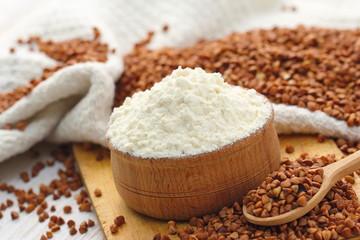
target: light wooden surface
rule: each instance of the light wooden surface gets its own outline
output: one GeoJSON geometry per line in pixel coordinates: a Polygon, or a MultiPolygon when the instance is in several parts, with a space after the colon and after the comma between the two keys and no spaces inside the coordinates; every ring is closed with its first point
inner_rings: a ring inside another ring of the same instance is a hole
{"type": "MultiPolygon", "coordinates": [[[[99,162],[95,160],[96,156],[95,152],[87,152],[82,150],[80,146],[74,144],[74,150],[85,184],[88,189],[97,214],[108,240],[116,239],[121,240],[135,239],[140,240],[151,240],[156,233],[167,233],[166,221],[161,221],[146,217],[128,208],[120,197],[116,190],[112,176],[109,158],[99,162]],[[119,228],[119,233],[112,235],[109,230],[109,227],[112,223],[115,216],[122,215],[126,217],[126,224],[119,228]],[[93,193],[94,189],[98,187],[101,188],[103,194],[101,198],[96,198],[93,193]]],[[[317,154],[320,155],[331,153],[335,153],[338,158],[343,155],[332,140],[328,140],[324,143],[318,143],[315,137],[311,136],[303,136],[280,136],[281,155],[293,159],[300,155],[303,151],[313,155],[317,154]],[[295,148],[295,152],[291,154],[285,153],[285,148],[287,144],[292,144],[295,148]]],[[[354,187],[357,192],[360,193],[359,184],[357,178],[354,187]]],[[[173,239],[178,239],[174,237],[173,239]]]]}
{"type": "Polygon", "coordinates": [[[158,159],[134,157],[111,148],[111,163],[116,186],[124,202],[133,209],[147,216],[167,220],[187,220],[194,216],[200,216],[219,211],[224,206],[229,206],[255,188],[264,180],[264,176],[280,167],[280,148],[277,134],[272,123],[272,116],[263,127],[248,137],[237,141],[218,150],[193,156],[177,158],[164,158],[158,159]]]}

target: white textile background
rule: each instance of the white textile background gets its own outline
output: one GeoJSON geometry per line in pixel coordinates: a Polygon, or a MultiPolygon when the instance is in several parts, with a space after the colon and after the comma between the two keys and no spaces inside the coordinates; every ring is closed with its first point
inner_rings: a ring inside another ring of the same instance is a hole
{"type": "MultiPolygon", "coordinates": [[[[192,1],[188,0],[148,1],[90,0],[67,0],[52,3],[29,16],[7,32],[0,41],[0,51],[14,45],[15,39],[35,34],[56,40],[67,39],[77,37],[88,38],[92,37],[92,27],[97,26],[102,32],[104,41],[117,50],[117,54],[110,54],[107,63],[83,63],[62,69],[34,89],[31,94],[24,98],[0,115],[0,127],[7,123],[15,123],[23,119],[30,119],[30,123],[24,132],[16,130],[0,130],[0,161],[23,151],[45,138],[56,142],[73,141],[91,141],[105,145],[105,133],[113,99],[114,83],[123,71],[122,55],[131,50],[134,43],[144,38],[150,29],[157,32],[150,47],[170,46],[183,47],[194,43],[201,38],[212,39],[221,37],[234,31],[242,31],[259,27],[292,26],[299,24],[347,28],[360,27],[359,0],[302,1],[296,12],[281,11],[282,0],[257,0],[247,1],[232,0],[216,1],[210,0],[192,1]],[[163,24],[168,24],[170,28],[166,33],[160,32],[163,24]]],[[[360,139],[360,127],[348,128],[345,122],[336,120],[320,112],[313,112],[295,107],[275,105],[275,124],[279,133],[301,132],[305,133],[316,132],[331,136],[360,139]]],[[[55,63],[43,54],[30,52],[21,47],[15,55],[1,55],[0,60],[0,91],[8,91],[39,75],[43,67],[55,63]]]]}
{"type": "MultiPolygon", "coordinates": [[[[45,139],[57,142],[80,141],[92,141],[105,145],[105,130],[111,110],[115,82],[121,74],[123,67],[121,56],[130,51],[134,43],[144,38],[149,30],[157,32],[151,46],[153,48],[164,46],[184,47],[196,43],[199,38],[213,39],[224,36],[234,31],[243,31],[261,27],[286,26],[290,27],[299,24],[344,28],[355,28],[360,26],[360,0],[290,0],[286,1],[276,0],[201,0],[197,1],[185,0],[150,1],[142,0],[123,1],[119,0],[69,0],[55,1],[33,0],[36,5],[21,4],[16,0],[19,10],[21,5],[28,7],[32,11],[21,10],[11,24],[2,22],[0,26],[3,30],[0,39],[0,92],[11,90],[40,75],[44,66],[51,66],[55,62],[43,54],[30,52],[24,48],[17,48],[16,54],[9,55],[8,48],[14,46],[17,38],[36,34],[48,39],[61,40],[77,37],[88,38],[92,37],[92,27],[96,26],[102,31],[102,40],[117,50],[116,54],[110,54],[108,63],[83,63],[63,69],[42,83],[28,96],[20,100],[12,107],[0,115],[0,128],[7,123],[13,123],[23,119],[31,119],[30,124],[23,133],[17,130],[0,130],[0,162],[9,159],[0,165],[0,182],[7,181],[16,186],[22,184],[17,178],[20,171],[29,170],[31,164],[25,155],[10,157],[25,151],[38,142],[45,139]],[[296,12],[279,10],[283,4],[298,7],[296,12]],[[161,30],[164,24],[169,25],[169,31],[164,34],[161,30]]],[[[325,135],[340,136],[360,140],[360,127],[348,128],[346,123],[332,118],[321,112],[312,112],[292,106],[274,105],[276,126],[278,131],[283,133],[300,132],[318,132],[325,135]]],[[[44,231],[45,227],[37,223],[37,217],[30,215],[21,217],[22,224],[13,223],[8,215],[0,221],[0,239],[39,239],[39,233],[44,231]]],[[[63,230],[56,234],[53,239],[104,239],[98,224],[89,234],[75,236],[70,238],[67,231],[63,230]]],[[[45,171],[41,173],[41,182],[51,181],[53,172],[45,171]]],[[[64,206],[74,200],[62,199],[57,203],[64,206]]],[[[9,21],[11,17],[7,12],[0,21],[9,21]]],[[[82,220],[83,215],[75,213],[72,218],[82,220]]],[[[5,199],[5,195],[0,193],[0,203],[5,199]]],[[[40,148],[47,149],[49,145],[41,145],[40,148]]],[[[0,15],[4,4],[0,2],[0,15]]],[[[88,214],[94,219],[94,214],[88,214]]]]}

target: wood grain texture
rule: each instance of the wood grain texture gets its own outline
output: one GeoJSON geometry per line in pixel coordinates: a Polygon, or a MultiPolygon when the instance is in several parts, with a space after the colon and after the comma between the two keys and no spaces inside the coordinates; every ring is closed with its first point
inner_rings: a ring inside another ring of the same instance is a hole
{"type": "Polygon", "coordinates": [[[248,137],[215,151],[187,157],[175,158],[138,158],[111,148],[111,163],[116,187],[125,203],[133,209],[145,215],[159,219],[172,220],[187,220],[193,216],[200,216],[219,211],[224,206],[230,205],[245,195],[252,189],[257,187],[263,180],[265,175],[277,169],[280,164],[280,149],[278,137],[272,122],[273,118],[270,118],[264,127],[248,137]]]}
{"type": "MultiPolygon", "coordinates": [[[[89,192],[98,217],[108,240],[127,240],[131,239],[144,240],[151,240],[156,233],[167,233],[166,221],[161,221],[146,217],[128,208],[117,192],[113,179],[109,158],[102,161],[96,161],[96,152],[86,152],[78,145],[74,145],[74,152],[85,184],[89,192]],[[112,224],[114,217],[122,214],[126,219],[126,224],[119,228],[119,233],[112,235],[109,230],[109,226],[112,224]],[[93,191],[97,187],[101,189],[103,194],[100,198],[95,197],[93,191]]],[[[316,137],[310,136],[294,135],[296,136],[280,136],[280,148],[282,156],[287,156],[293,160],[303,152],[307,152],[311,155],[333,153],[339,158],[342,154],[337,147],[333,140],[328,140],[324,143],[318,143],[316,137]],[[288,143],[295,147],[295,152],[291,154],[285,153],[285,148],[288,143]]],[[[360,181],[357,177],[354,187],[357,193],[360,193],[360,181]]],[[[171,239],[178,239],[171,236],[171,239]]],[[[180,223],[180,227],[184,225],[180,223]]]]}

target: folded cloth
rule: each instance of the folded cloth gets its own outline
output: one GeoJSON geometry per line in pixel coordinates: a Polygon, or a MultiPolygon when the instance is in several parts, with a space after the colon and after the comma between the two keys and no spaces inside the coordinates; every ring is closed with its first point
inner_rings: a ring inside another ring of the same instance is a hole
{"type": "MultiPolygon", "coordinates": [[[[308,0],[301,1],[296,12],[284,12],[280,10],[284,3],[280,0],[255,0],[251,1],[227,0],[220,1],[206,0],[195,1],[187,0],[150,1],[88,0],[64,0],[60,2],[54,2],[25,18],[0,41],[0,52],[5,52],[15,43],[17,38],[26,38],[37,34],[44,39],[61,40],[76,38],[92,39],[92,27],[98,27],[102,34],[101,41],[116,49],[116,54],[109,54],[106,63],[80,63],[62,69],[41,83],[28,95],[20,100],[0,115],[0,128],[8,124],[13,124],[24,119],[28,120],[29,124],[24,131],[0,129],[0,135],[0,162],[12,156],[28,149],[36,143],[45,139],[55,142],[74,142],[89,141],[106,145],[105,133],[113,102],[115,81],[119,78],[123,70],[122,57],[133,48],[133,44],[145,38],[148,31],[156,31],[155,36],[149,47],[156,48],[163,46],[184,47],[195,43],[200,39],[213,39],[222,37],[234,31],[242,31],[261,27],[268,28],[276,25],[290,27],[300,24],[346,28],[360,27],[359,2],[355,0],[337,2],[321,0],[316,2],[308,0]],[[160,31],[165,24],[169,26],[169,30],[165,32],[160,31]]],[[[351,138],[349,139],[360,140],[360,127],[349,128],[345,122],[337,120],[319,111],[312,112],[297,107],[274,104],[276,127],[279,133],[319,133],[330,136],[351,138]]],[[[40,52],[31,52],[20,47],[15,54],[1,55],[0,60],[0,92],[6,92],[23,85],[32,78],[40,76],[43,68],[55,65],[55,61],[40,52]]]]}

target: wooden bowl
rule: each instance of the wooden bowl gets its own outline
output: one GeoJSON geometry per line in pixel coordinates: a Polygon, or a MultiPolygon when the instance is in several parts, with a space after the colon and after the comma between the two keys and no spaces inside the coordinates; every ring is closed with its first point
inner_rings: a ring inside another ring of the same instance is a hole
{"type": "Polygon", "coordinates": [[[117,150],[110,146],[113,175],[117,189],[126,204],[139,213],[159,219],[174,220],[187,220],[193,216],[202,216],[206,214],[218,212],[223,206],[230,206],[236,201],[242,201],[242,197],[247,194],[249,190],[254,189],[264,180],[266,175],[279,167],[280,163],[280,149],[278,137],[273,124],[273,112],[271,116],[263,127],[248,137],[225,146],[218,150],[193,156],[177,158],[164,158],[156,159],[135,157],[117,150]]]}

